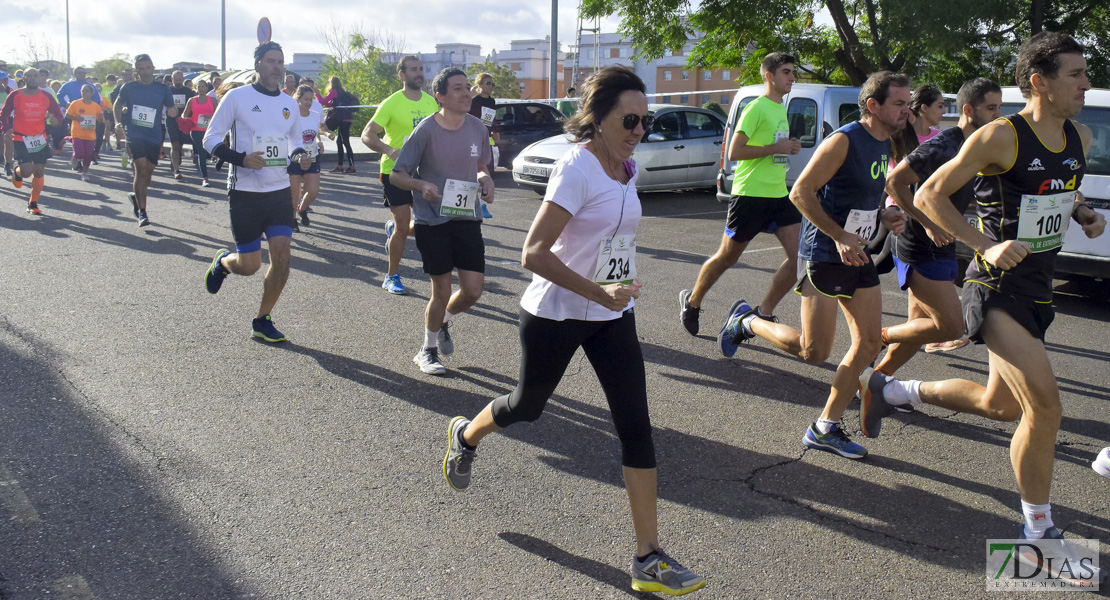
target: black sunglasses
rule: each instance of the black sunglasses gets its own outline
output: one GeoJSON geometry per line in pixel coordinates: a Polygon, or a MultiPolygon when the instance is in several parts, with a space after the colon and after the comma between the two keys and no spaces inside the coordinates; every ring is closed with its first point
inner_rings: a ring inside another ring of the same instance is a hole
{"type": "Polygon", "coordinates": [[[641,116],[634,114],[630,114],[623,117],[623,125],[625,129],[631,131],[635,129],[638,124],[642,124],[645,131],[650,131],[654,122],[655,117],[649,114],[641,116]]]}

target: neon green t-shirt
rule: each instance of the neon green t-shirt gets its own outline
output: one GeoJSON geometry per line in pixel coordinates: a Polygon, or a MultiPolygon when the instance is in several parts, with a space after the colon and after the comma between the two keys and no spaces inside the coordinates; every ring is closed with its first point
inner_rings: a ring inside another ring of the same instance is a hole
{"type": "MultiPolygon", "coordinates": [[[[788,161],[788,155],[772,155],[748,160],[740,160],[736,169],[732,190],[733,195],[773,198],[783,197],[787,195],[785,180],[788,161]]],[[[785,106],[764,96],[760,96],[748,104],[742,112],[737,128],[748,137],[748,145],[758,147],[772,145],[779,139],[790,136],[785,106]]]]}
{"type": "MultiPolygon", "coordinates": [[[[398,91],[391,95],[380,104],[371,120],[382,127],[384,131],[383,141],[392,148],[400,148],[422,119],[438,111],[438,105],[435,99],[425,92],[421,92],[421,99],[415,102],[404,96],[403,91],[398,91]]],[[[391,173],[395,161],[387,156],[382,156],[380,163],[380,173],[385,174],[391,173]]]]}

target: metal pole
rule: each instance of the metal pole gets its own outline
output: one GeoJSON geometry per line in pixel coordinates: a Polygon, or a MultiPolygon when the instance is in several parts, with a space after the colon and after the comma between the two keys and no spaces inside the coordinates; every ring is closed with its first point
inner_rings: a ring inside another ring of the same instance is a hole
{"type": "Polygon", "coordinates": [[[69,0],[66,0],[66,34],[67,56],[67,81],[73,78],[73,72],[71,60],[70,35],[69,8],[69,0]]]}
{"type": "Polygon", "coordinates": [[[226,70],[226,0],[221,0],[221,70],[226,70]]]}
{"type": "Polygon", "coordinates": [[[550,55],[549,90],[549,98],[557,98],[557,74],[558,62],[557,58],[558,46],[558,26],[557,22],[558,16],[558,0],[552,0],[551,30],[549,51],[550,55]]]}

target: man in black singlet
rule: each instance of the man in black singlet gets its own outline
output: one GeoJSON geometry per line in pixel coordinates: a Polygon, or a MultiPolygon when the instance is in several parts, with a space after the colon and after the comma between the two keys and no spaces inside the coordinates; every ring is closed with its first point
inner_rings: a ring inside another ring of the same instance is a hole
{"type": "Polygon", "coordinates": [[[1019,51],[1016,68],[1017,82],[1028,104],[1018,113],[988,124],[970,136],[957,157],[936,171],[919,190],[913,203],[931,220],[977,251],[965,282],[965,316],[971,340],[986,344],[991,358],[988,386],[960,379],[936,382],[898,381],[879,375],[871,380],[871,391],[882,401],[860,419],[880,420],[887,403],[926,403],[1002,421],[1020,420],[1011,442],[1010,453],[1026,522],[1019,537],[1063,545],[1061,533],[1053,526],[1049,502],[1056,437],[1063,414],[1059,390],[1044,343],[1045,332],[1055,316],[1052,308],[1054,264],[1070,220],[1075,220],[1090,239],[1102,235],[1106,219],[1086,205],[1078,192],[1085,170],[1085,151],[1093,139],[1090,128],[1072,120],[1083,108],[1085,91],[1091,88],[1082,46],[1066,34],[1045,31],[1027,40],[1019,51]],[[982,232],[970,226],[948,198],[977,174],[982,174],[976,184],[982,232]]]}

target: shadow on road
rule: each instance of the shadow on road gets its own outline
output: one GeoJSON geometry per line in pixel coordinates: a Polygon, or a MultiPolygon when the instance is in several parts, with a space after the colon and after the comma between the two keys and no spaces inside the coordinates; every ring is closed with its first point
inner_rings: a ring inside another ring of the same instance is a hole
{"type": "Polygon", "coordinates": [[[214,553],[191,535],[188,525],[174,518],[179,509],[166,503],[155,491],[160,484],[123,452],[148,453],[131,438],[119,440],[127,432],[109,429],[89,404],[59,372],[57,365],[65,359],[0,318],[0,420],[0,568],[0,597],[9,600],[28,598],[240,598],[252,593],[211,557],[214,553]]]}

